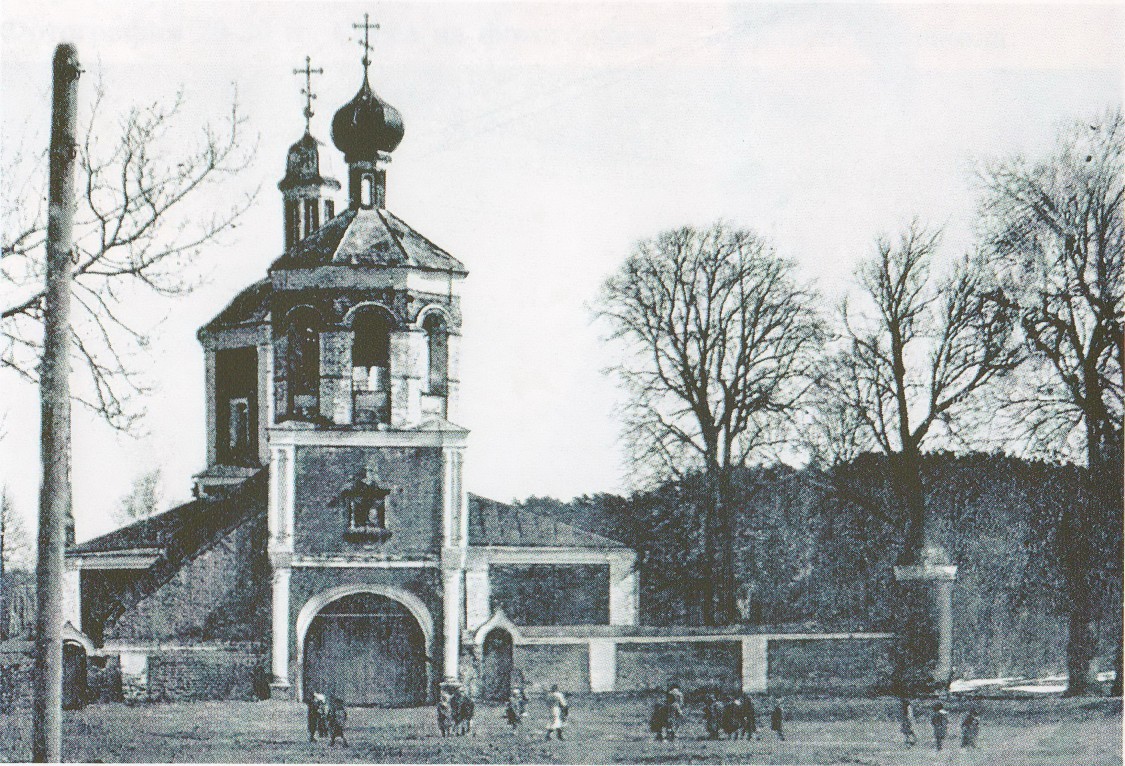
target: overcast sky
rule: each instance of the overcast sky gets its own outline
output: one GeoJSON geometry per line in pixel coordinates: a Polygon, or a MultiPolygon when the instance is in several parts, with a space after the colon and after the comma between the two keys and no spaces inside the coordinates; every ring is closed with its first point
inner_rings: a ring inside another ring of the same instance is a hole
{"type": "MultiPolygon", "coordinates": [[[[155,386],[142,439],[119,436],[76,409],[75,504],[80,539],[111,528],[113,510],[137,474],[162,467],[169,502],[189,497],[190,476],[204,467],[203,359],[194,332],[278,257],[282,234],[279,192],[286,148],[303,132],[301,80],[290,73],[308,56],[327,73],[318,79],[313,134],[328,143],[331,114],[355,93],[362,75],[353,23],[369,11],[382,28],[374,35],[373,85],[403,116],[407,132],[390,168],[387,207],[466,264],[461,423],[472,431],[466,466],[469,490],[499,499],[622,490],[628,483],[617,442],[614,386],[599,372],[610,360],[587,308],[602,282],[638,239],[681,224],[706,224],[720,217],[763,233],[835,302],[877,234],[898,229],[913,216],[945,228],[945,253],[952,257],[973,244],[973,162],[1002,154],[1044,155],[1060,126],[1122,104],[1125,16],[1119,5],[944,5],[351,3],[4,2],[2,9],[3,140],[47,145],[50,61],[55,43],[72,41],[89,73],[81,80],[85,97],[99,75],[117,108],[185,92],[187,125],[221,117],[234,89],[260,143],[256,163],[232,188],[262,187],[257,202],[234,235],[202,256],[209,281],[189,297],[173,301],[137,296],[137,311],[158,320],[153,357],[143,362],[155,386]]],[[[34,513],[38,483],[37,392],[0,373],[5,411],[0,473],[22,511],[34,513]]],[[[344,163],[330,143],[323,152],[340,172],[344,163]]]]}

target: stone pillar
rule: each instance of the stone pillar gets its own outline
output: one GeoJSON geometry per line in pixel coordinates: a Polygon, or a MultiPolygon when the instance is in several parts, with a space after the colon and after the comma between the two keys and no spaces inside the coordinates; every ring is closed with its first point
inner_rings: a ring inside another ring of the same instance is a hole
{"type": "Polygon", "coordinates": [[[268,509],[268,522],[270,534],[270,552],[280,551],[291,552],[294,521],[294,448],[289,445],[271,447],[270,483],[268,509]]]}
{"type": "Polygon", "coordinates": [[[460,648],[461,580],[462,572],[459,560],[459,551],[451,551],[447,549],[443,554],[442,569],[443,591],[443,628],[442,632],[443,652],[443,674],[445,682],[456,682],[459,678],[458,667],[460,648]]]}
{"type": "Polygon", "coordinates": [[[610,563],[609,617],[611,625],[636,625],[638,609],[638,580],[635,568],[635,560],[631,557],[614,557],[610,563]]]}
{"type": "Polygon", "coordinates": [[[488,563],[485,559],[470,562],[465,574],[466,631],[472,633],[488,620],[491,615],[490,602],[490,589],[488,563]]]}
{"type": "Polygon", "coordinates": [[[274,401],[272,388],[273,380],[273,356],[272,347],[268,342],[257,345],[258,359],[258,419],[257,428],[259,460],[264,465],[268,464],[271,458],[268,441],[268,428],[273,423],[274,415],[274,401]]]}
{"type": "Polygon", "coordinates": [[[76,562],[66,561],[63,576],[63,622],[68,622],[78,631],[82,632],[81,615],[81,599],[80,578],[81,572],[78,568],[76,562]]]}
{"type": "Polygon", "coordinates": [[[760,693],[768,691],[768,639],[764,636],[743,637],[741,649],[741,673],[742,691],[748,693],[760,693]]]}
{"type": "Polygon", "coordinates": [[[904,612],[900,630],[896,673],[904,694],[927,693],[946,689],[951,681],[953,622],[952,605],[953,587],[957,571],[956,565],[923,563],[915,565],[895,566],[894,571],[904,612]]]}
{"type": "Polygon", "coordinates": [[[289,693],[290,688],[288,662],[289,658],[289,621],[290,571],[288,566],[275,566],[272,581],[272,665],[271,696],[284,697],[289,693]]]}
{"type": "Polygon", "coordinates": [[[396,427],[418,424],[421,419],[421,411],[422,373],[419,368],[425,341],[425,334],[419,329],[410,328],[390,333],[390,384],[391,426],[396,427]]]}
{"type": "Polygon", "coordinates": [[[216,439],[217,418],[216,411],[216,353],[214,349],[208,348],[204,351],[205,374],[206,437],[206,454],[208,467],[215,465],[217,460],[216,439]]]}
{"type": "Polygon", "coordinates": [[[616,643],[610,639],[591,639],[589,643],[589,675],[591,692],[611,692],[615,690],[616,674],[616,643]]]}
{"type": "Polygon", "coordinates": [[[320,391],[320,412],[323,417],[336,424],[350,424],[352,420],[352,378],[351,358],[353,333],[348,330],[321,333],[320,391]]]}

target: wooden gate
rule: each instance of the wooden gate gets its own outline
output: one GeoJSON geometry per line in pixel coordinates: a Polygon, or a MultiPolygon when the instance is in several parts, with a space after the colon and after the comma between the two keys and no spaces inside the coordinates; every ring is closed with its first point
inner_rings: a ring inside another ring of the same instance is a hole
{"type": "Polygon", "coordinates": [[[499,701],[506,700],[510,693],[512,682],[513,644],[511,635],[507,631],[500,629],[494,629],[488,633],[483,642],[481,663],[482,667],[482,695],[486,700],[499,701]]]}
{"type": "Polygon", "coordinates": [[[404,707],[426,704],[426,671],[425,636],[414,616],[400,603],[384,596],[360,592],[329,603],[312,621],[305,638],[303,688],[304,694],[322,693],[338,697],[350,706],[404,707]]]}

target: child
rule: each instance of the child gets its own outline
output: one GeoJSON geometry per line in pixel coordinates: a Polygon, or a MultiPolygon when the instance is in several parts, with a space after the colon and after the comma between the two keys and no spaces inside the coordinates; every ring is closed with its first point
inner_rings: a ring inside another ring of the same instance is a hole
{"type": "Polygon", "coordinates": [[[548,697],[548,704],[550,705],[551,717],[546,733],[545,740],[550,740],[552,732],[556,733],[556,738],[560,741],[564,739],[563,732],[568,714],[568,706],[566,698],[556,685],[551,686],[551,691],[548,697]]]}
{"type": "Polygon", "coordinates": [[[783,725],[784,713],[780,702],[778,701],[775,705],[771,714],[771,729],[776,733],[779,740],[784,741],[783,725]]]}
{"type": "Polygon", "coordinates": [[[961,725],[962,736],[961,743],[961,748],[976,748],[976,742],[979,732],[980,719],[972,709],[965,716],[961,725]]]}
{"type": "Polygon", "coordinates": [[[525,714],[526,708],[526,696],[521,688],[512,688],[505,711],[505,717],[514,733],[518,728],[525,714]]]}
{"type": "Polygon", "coordinates": [[[948,729],[948,717],[941,702],[934,705],[931,721],[933,730],[936,750],[941,751],[948,729]]]}
{"type": "Polygon", "coordinates": [[[900,716],[900,729],[904,737],[906,746],[911,747],[915,745],[917,741],[913,726],[914,711],[910,700],[905,697],[901,699],[900,716]]]}

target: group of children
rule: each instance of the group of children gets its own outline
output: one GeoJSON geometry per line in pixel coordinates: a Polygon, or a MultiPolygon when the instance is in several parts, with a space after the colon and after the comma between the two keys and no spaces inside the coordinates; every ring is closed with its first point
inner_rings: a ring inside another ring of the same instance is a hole
{"type": "MultiPolygon", "coordinates": [[[[932,715],[930,720],[933,732],[935,748],[939,751],[943,749],[943,745],[949,731],[949,719],[943,704],[939,702],[934,705],[932,715]]],[[[980,728],[980,719],[975,710],[969,709],[961,721],[961,748],[975,748],[980,728]]],[[[906,698],[901,699],[900,720],[901,729],[907,746],[912,748],[917,742],[917,737],[913,729],[914,710],[911,701],[906,698]]]]}
{"type": "MultiPolygon", "coordinates": [[[[568,701],[557,685],[552,685],[547,701],[549,710],[549,719],[546,731],[545,739],[549,741],[553,733],[558,740],[563,740],[569,711],[568,701]]],[[[521,687],[513,687],[510,692],[509,698],[505,707],[504,716],[514,733],[519,727],[526,714],[528,698],[521,687]]]]}

